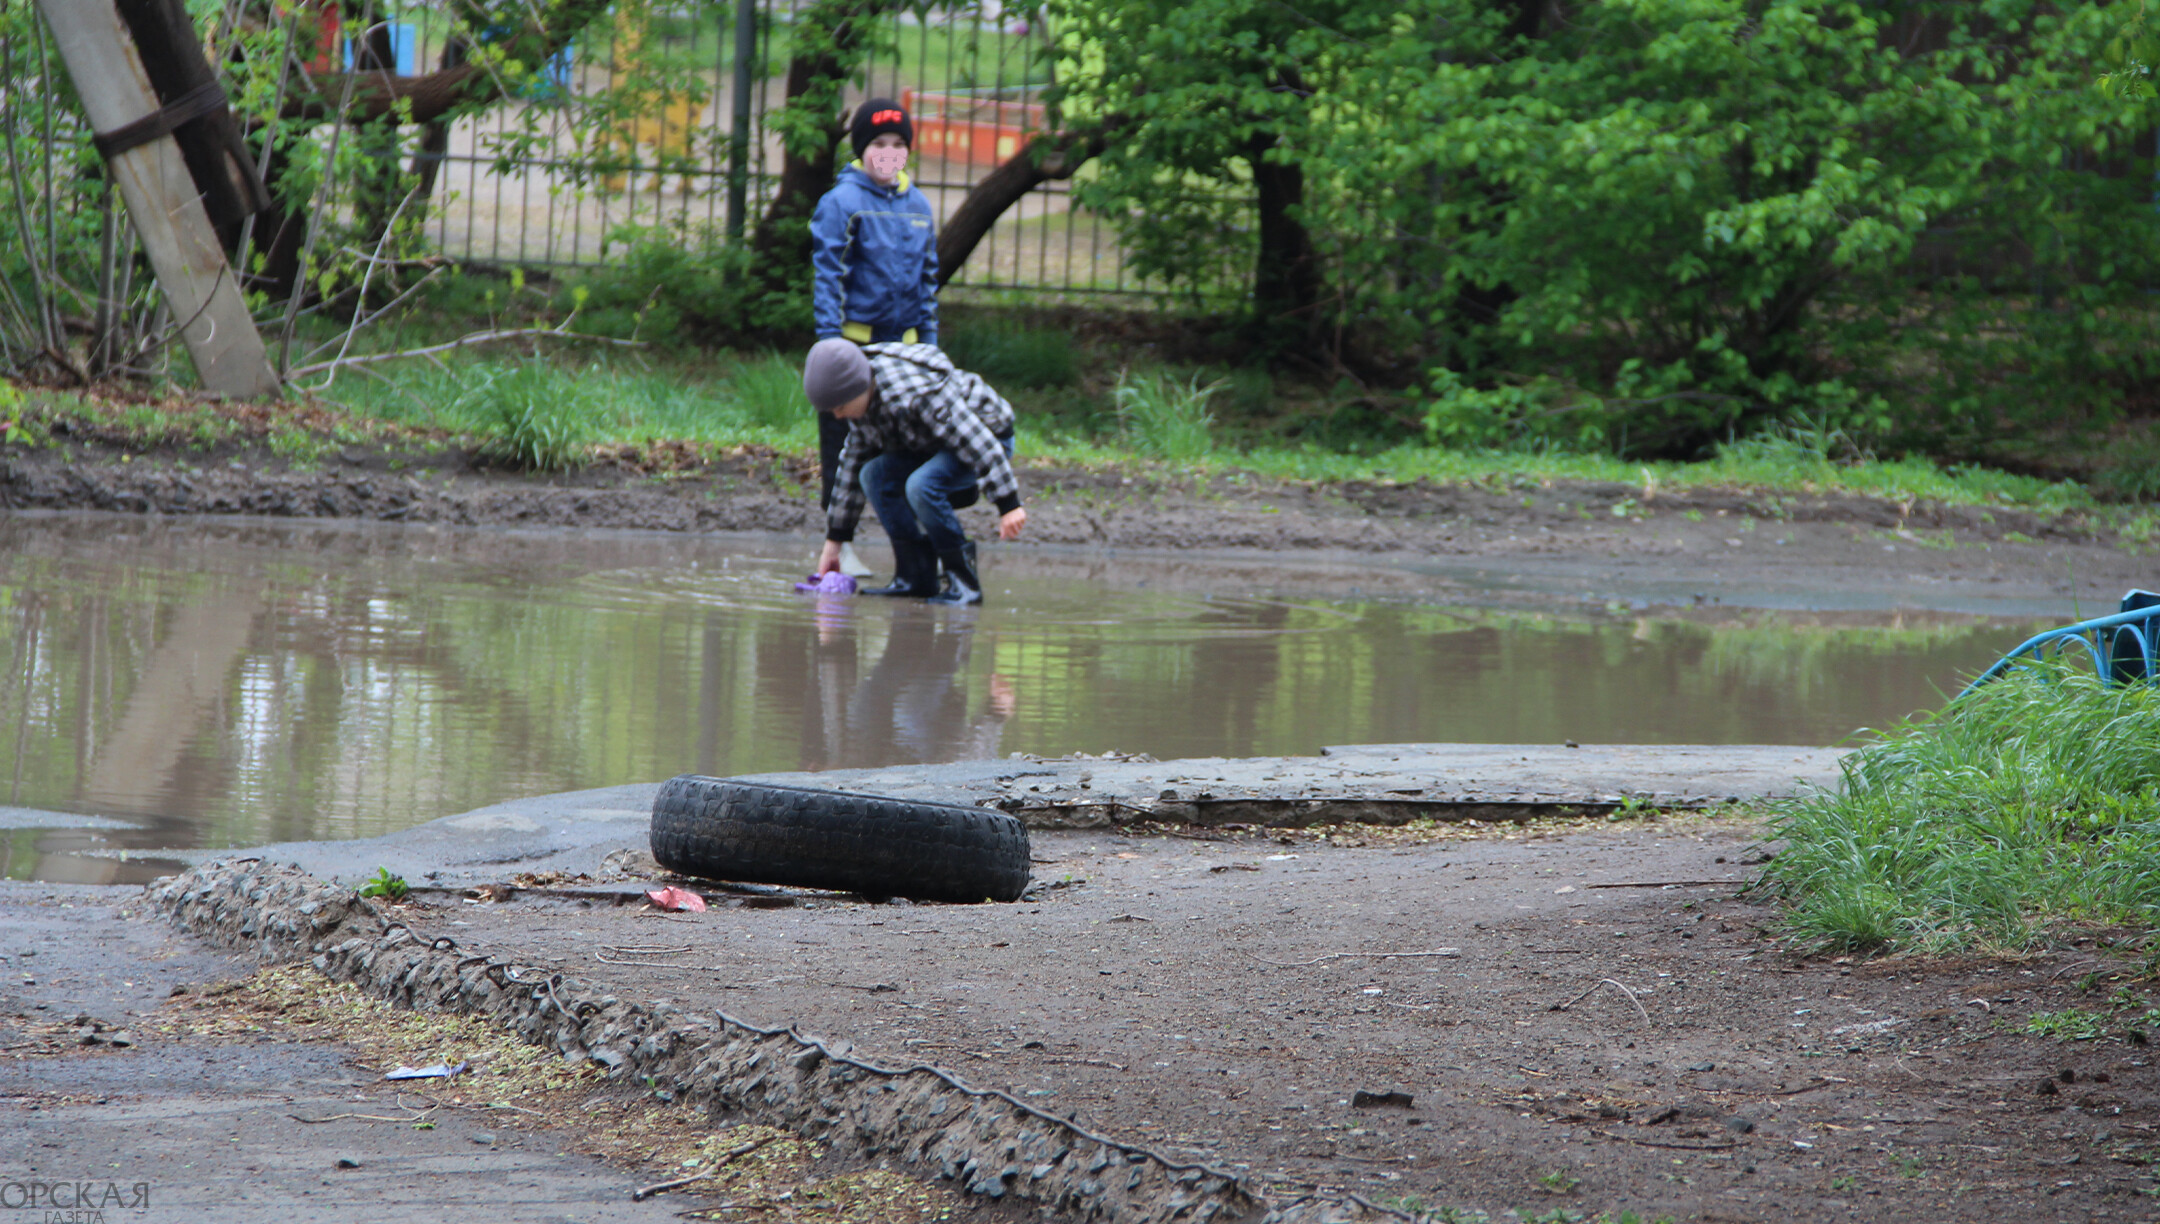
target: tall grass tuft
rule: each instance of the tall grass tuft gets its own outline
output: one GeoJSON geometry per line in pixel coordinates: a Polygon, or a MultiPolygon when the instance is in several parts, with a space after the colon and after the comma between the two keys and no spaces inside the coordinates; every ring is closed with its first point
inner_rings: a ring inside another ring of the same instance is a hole
{"type": "Polygon", "coordinates": [[[1166,373],[1135,377],[1122,373],[1113,393],[1115,408],[1127,441],[1140,453],[1174,461],[1187,461],[1205,457],[1215,448],[1212,432],[1215,419],[1208,404],[1227,384],[1221,381],[1201,385],[1198,374],[1183,384],[1166,373]]]}
{"type": "Polygon", "coordinates": [[[1078,380],[1079,369],[1071,338],[1065,331],[1026,328],[1004,320],[992,320],[951,330],[940,337],[942,347],[959,368],[978,374],[995,387],[1038,389],[1070,386],[1078,380]]]}
{"type": "Polygon", "coordinates": [[[2160,927],[2160,686],[2105,686],[2089,672],[2062,666],[2020,672],[1985,685],[1935,715],[1909,721],[1845,759],[1843,791],[1791,801],[1774,817],[1774,832],[1789,843],[1765,871],[1792,903],[1787,920],[1794,933],[1828,950],[2014,948],[2041,942],[2067,921],[2160,927]]]}
{"type": "Polygon", "coordinates": [[[483,367],[466,381],[455,410],[467,412],[485,423],[481,452],[518,466],[541,471],[558,471],[583,465],[593,446],[607,436],[609,422],[600,420],[603,407],[592,372],[568,372],[536,360],[505,367],[483,367]]]}
{"type": "Polygon", "coordinates": [[[772,429],[786,429],[812,419],[812,409],[803,388],[801,365],[774,352],[739,362],[729,376],[728,396],[734,415],[745,424],[772,429]]]}

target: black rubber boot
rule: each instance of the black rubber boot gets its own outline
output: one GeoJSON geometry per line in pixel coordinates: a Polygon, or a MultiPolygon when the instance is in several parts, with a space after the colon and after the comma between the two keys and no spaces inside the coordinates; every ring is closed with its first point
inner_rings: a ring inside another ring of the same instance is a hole
{"type": "Polygon", "coordinates": [[[965,541],[958,549],[941,550],[936,554],[945,571],[947,590],[931,597],[928,602],[936,604],[977,605],[983,601],[981,585],[975,566],[976,548],[972,541],[965,541]]]}
{"type": "Polygon", "coordinates": [[[926,541],[904,539],[894,536],[890,541],[894,556],[894,576],[892,582],[882,587],[861,589],[860,594],[883,596],[925,598],[938,595],[937,557],[926,541]]]}

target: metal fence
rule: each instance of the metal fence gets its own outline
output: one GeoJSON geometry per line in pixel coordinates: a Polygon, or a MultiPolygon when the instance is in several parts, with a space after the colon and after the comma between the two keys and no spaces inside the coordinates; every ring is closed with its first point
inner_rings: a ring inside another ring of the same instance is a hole
{"type": "MultiPolygon", "coordinates": [[[[740,12],[732,2],[653,7],[600,17],[518,97],[450,125],[440,150],[418,155],[436,163],[435,188],[424,233],[441,253],[479,262],[536,266],[588,266],[605,262],[632,226],[727,232],[731,152],[740,96],[747,99],[744,201],[753,222],[768,201],[781,164],[781,145],[766,118],[782,104],[793,13],[786,0],[750,0],[755,44],[746,83],[734,76],[740,12]],[[632,61],[664,68],[664,86],[625,84],[632,61]]],[[[909,172],[943,221],[979,179],[1021,149],[1043,120],[1039,94],[1050,82],[1044,30],[993,0],[886,16],[881,51],[847,104],[875,95],[899,98],[912,111],[916,132],[909,172]]],[[[1161,294],[1170,288],[1132,271],[1106,218],[1075,205],[1070,181],[1039,186],[1004,215],[953,279],[955,286],[1073,293],[1161,294]]],[[[432,0],[398,6],[388,31],[401,76],[431,71],[452,54],[446,3],[432,0]]]]}

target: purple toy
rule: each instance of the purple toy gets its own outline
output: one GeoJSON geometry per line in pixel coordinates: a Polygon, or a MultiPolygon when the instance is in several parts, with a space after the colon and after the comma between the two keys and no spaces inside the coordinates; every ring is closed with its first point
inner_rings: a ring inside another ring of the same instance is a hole
{"type": "Polygon", "coordinates": [[[822,595],[854,595],[857,590],[856,582],[850,575],[834,570],[820,577],[812,576],[805,581],[794,584],[794,591],[822,595]]]}

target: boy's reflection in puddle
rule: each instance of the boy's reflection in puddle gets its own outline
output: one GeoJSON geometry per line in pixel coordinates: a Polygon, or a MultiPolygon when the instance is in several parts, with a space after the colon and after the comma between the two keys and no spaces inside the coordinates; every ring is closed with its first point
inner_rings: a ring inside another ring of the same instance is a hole
{"type": "Polygon", "coordinates": [[[1004,727],[1016,709],[1017,693],[1007,676],[987,676],[987,699],[969,716],[969,663],[975,636],[974,618],[909,604],[879,604],[873,611],[889,616],[889,630],[878,662],[858,680],[861,608],[851,597],[819,597],[814,614],[817,636],[815,678],[804,704],[804,759],[811,769],[869,767],[997,758],[1004,727]]]}

